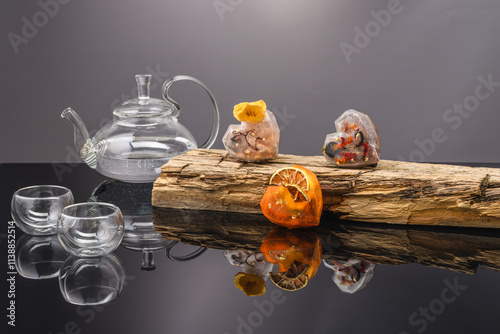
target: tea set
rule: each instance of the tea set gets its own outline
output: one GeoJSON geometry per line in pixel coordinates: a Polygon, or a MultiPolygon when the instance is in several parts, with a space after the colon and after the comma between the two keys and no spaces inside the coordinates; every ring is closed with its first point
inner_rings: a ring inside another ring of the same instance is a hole
{"type": "MultiPolygon", "coordinates": [[[[219,131],[220,118],[218,105],[212,93],[205,84],[193,77],[180,75],[165,81],[162,87],[162,100],[150,97],[151,75],[135,75],[138,96],[122,103],[113,110],[113,119],[91,138],[82,118],[72,108],[66,108],[60,116],[68,119],[74,127],[74,144],[82,160],[90,167],[106,177],[126,183],[152,183],[160,175],[162,166],[173,158],[195,148],[210,148],[214,143],[219,131]],[[178,121],[183,109],[168,93],[173,84],[180,81],[189,81],[201,87],[209,97],[212,109],[212,122],[210,136],[199,146],[192,133],[178,121]]],[[[13,194],[11,205],[11,211],[14,222],[22,231],[34,238],[25,243],[23,252],[32,248],[31,244],[41,247],[47,247],[47,240],[58,240],[60,251],[72,255],[71,260],[63,265],[64,269],[59,274],[61,289],[68,284],[68,279],[75,267],[88,268],[91,261],[107,265],[116,273],[121,272],[122,264],[111,253],[126,239],[128,248],[144,252],[143,268],[155,268],[151,254],[153,250],[166,249],[168,257],[173,257],[169,251],[173,245],[165,245],[159,240],[144,240],[140,227],[145,226],[148,235],[152,232],[149,219],[146,225],[123,216],[119,206],[101,201],[75,204],[71,191],[65,187],[50,185],[39,185],[20,189],[13,194]]],[[[277,158],[280,141],[280,130],[275,117],[263,100],[252,102],[241,102],[234,107],[233,115],[241,123],[230,125],[224,135],[222,141],[230,156],[241,161],[251,163],[262,163],[277,158]]],[[[376,128],[368,116],[355,110],[347,110],[335,122],[336,132],[327,135],[322,150],[325,157],[334,167],[356,168],[376,166],[380,156],[380,142],[376,128]]],[[[299,197],[308,202],[311,195],[296,185],[289,184],[278,178],[278,186],[286,188],[297,202],[299,197]]],[[[32,267],[26,266],[20,269],[29,277],[32,267]]],[[[115,297],[123,289],[121,285],[114,288],[115,297]]],[[[49,270],[45,277],[53,277],[57,271],[49,270]]],[[[301,167],[292,166],[296,178],[301,167]]],[[[64,297],[70,302],[79,303],[68,295],[64,297]]],[[[267,217],[272,217],[279,208],[274,208],[267,217]]],[[[291,177],[287,171],[281,171],[281,176],[291,177]]],[[[292,228],[286,224],[278,220],[277,224],[292,228]]],[[[305,168],[302,173],[312,179],[305,168]]],[[[300,209],[297,216],[308,211],[300,209]]],[[[288,218],[295,219],[296,212],[288,218]]],[[[194,256],[202,254],[201,248],[194,256]]],[[[319,198],[317,207],[322,203],[319,198]]]]}

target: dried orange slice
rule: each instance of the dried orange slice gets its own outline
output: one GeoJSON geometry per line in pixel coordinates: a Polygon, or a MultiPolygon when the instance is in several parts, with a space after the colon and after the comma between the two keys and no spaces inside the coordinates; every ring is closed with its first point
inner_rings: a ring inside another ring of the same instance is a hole
{"type": "Polygon", "coordinates": [[[277,170],[271,177],[269,184],[277,186],[282,186],[286,187],[293,197],[294,201],[305,201],[310,202],[309,196],[305,192],[309,190],[309,186],[307,176],[305,172],[297,167],[293,166],[294,167],[285,167],[277,170]]]}
{"type": "Polygon", "coordinates": [[[310,202],[310,199],[306,192],[300,187],[296,185],[287,185],[285,187],[291,195],[293,199],[293,201],[298,202],[304,202],[302,201],[310,202]]]}
{"type": "Polygon", "coordinates": [[[304,265],[295,262],[288,271],[284,272],[274,273],[270,272],[270,278],[273,283],[277,286],[287,291],[295,291],[304,288],[307,284],[309,280],[309,277],[306,273],[309,267],[308,265],[304,265]],[[299,272],[297,270],[299,267],[303,269],[299,272]]]}
{"type": "Polygon", "coordinates": [[[274,172],[270,179],[268,187],[260,203],[263,213],[271,222],[290,228],[317,226],[320,221],[323,203],[321,188],[315,174],[307,169],[299,165],[281,168],[274,172]]]}
{"type": "Polygon", "coordinates": [[[272,185],[281,185],[285,186],[290,185],[295,185],[301,188],[305,191],[309,190],[309,184],[306,172],[304,168],[298,165],[295,165],[291,167],[284,167],[279,169],[275,171],[271,177],[269,184],[272,185]]]}
{"type": "Polygon", "coordinates": [[[252,102],[243,102],[238,104],[234,106],[233,112],[233,116],[239,121],[252,123],[256,123],[260,122],[265,119],[267,107],[265,102],[262,100],[252,102]]]}
{"type": "Polygon", "coordinates": [[[243,291],[247,296],[260,296],[264,295],[266,291],[265,280],[261,277],[255,274],[246,273],[240,272],[235,275],[234,279],[235,287],[243,291]]]}

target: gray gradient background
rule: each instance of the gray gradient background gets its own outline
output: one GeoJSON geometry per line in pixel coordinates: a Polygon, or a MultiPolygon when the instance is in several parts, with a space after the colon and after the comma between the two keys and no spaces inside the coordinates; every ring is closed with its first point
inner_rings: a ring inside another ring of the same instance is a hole
{"type": "MultiPolygon", "coordinates": [[[[45,162],[68,161],[68,149],[72,143],[72,129],[69,123],[58,116],[64,107],[71,106],[79,112],[90,130],[97,129],[111,116],[112,106],[135,87],[134,75],[155,67],[172,75],[183,74],[197,77],[209,86],[218,100],[221,112],[221,131],[214,148],[222,148],[221,138],[228,125],[234,122],[232,108],[237,102],[260,99],[290,118],[277,117],[282,129],[281,153],[319,155],[326,134],[334,131],[333,121],[346,109],[353,108],[369,114],[378,127],[382,142],[382,158],[395,160],[408,159],[418,148],[414,141],[430,138],[433,129],[442,128],[448,140],[436,145],[435,151],[424,155],[425,162],[499,162],[498,132],[500,88],[454,130],[443,118],[445,111],[474,93],[480,75],[500,81],[499,58],[500,2],[496,0],[401,0],[402,10],[348,64],[339,43],[354,44],[355,27],[363,28],[374,19],[369,12],[387,9],[388,0],[293,0],[231,0],[235,5],[220,18],[211,0],[160,1],[156,0],[71,1],[60,7],[58,13],[15,53],[7,37],[8,32],[21,33],[23,16],[30,20],[41,9],[37,1],[3,0],[0,5],[1,48],[0,113],[0,162],[45,162]]],[[[180,121],[193,132],[200,143],[208,136],[210,117],[208,100],[197,87],[187,84],[178,84],[171,93],[185,108],[180,121]]],[[[160,90],[157,84],[151,94],[159,98],[160,90]]]]}

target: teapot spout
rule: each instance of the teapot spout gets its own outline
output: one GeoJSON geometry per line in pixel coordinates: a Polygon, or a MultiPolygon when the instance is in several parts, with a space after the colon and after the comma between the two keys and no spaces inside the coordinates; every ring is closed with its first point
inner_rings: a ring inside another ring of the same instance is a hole
{"type": "Polygon", "coordinates": [[[70,108],[66,108],[61,114],[61,118],[66,118],[73,124],[74,128],[74,139],[75,147],[80,156],[87,165],[92,168],[95,169],[97,165],[97,159],[101,156],[105,149],[105,145],[100,142],[96,144],[90,138],[89,133],[85,125],[80,117],[74,110],[70,108]]]}

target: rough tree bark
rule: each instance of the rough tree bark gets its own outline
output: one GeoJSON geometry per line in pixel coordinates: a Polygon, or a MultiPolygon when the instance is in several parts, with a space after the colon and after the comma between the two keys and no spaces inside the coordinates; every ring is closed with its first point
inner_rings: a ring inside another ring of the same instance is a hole
{"type": "Polygon", "coordinates": [[[299,163],[316,174],[321,185],[324,199],[324,211],[334,212],[339,218],[355,221],[416,225],[435,225],[469,227],[483,227],[496,228],[500,227],[500,169],[403,162],[382,160],[376,168],[354,169],[343,169],[334,167],[321,156],[307,156],[281,155],[275,160],[265,163],[245,163],[229,157],[226,151],[196,149],[173,159],[163,166],[161,175],[154,184],[152,196],[152,205],[158,207],[199,210],[209,210],[250,213],[261,213],[259,202],[275,169],[299,163]]]}

